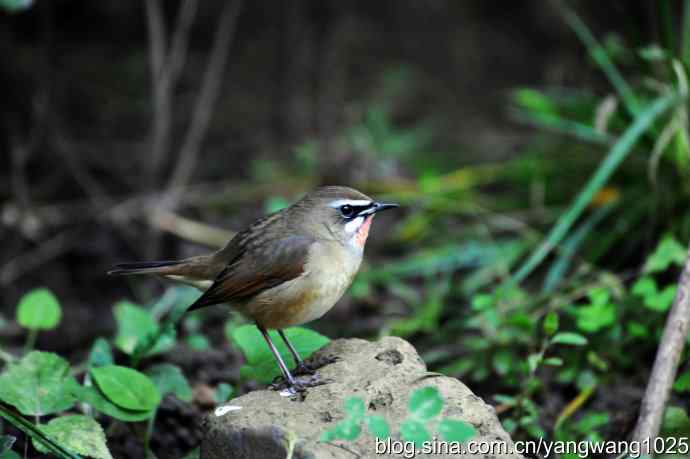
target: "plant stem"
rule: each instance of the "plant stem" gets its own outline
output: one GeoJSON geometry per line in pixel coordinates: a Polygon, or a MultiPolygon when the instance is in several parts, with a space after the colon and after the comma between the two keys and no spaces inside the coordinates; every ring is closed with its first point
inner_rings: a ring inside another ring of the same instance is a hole
{"type": "Polygon", "coordinates": [[[34,349],[38,333],[38,329],[30,329],[24,346],[25,353],[27,353],[34,349]]]}

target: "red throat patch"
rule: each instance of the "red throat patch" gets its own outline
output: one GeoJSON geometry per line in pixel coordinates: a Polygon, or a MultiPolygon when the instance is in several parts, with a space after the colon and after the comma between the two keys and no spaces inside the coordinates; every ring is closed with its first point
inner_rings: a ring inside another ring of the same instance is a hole
{"type": "Polygon", "coordinates": [[[365,220],[359,228],[354,238],[356,245],[364,249],[364,246],[368,237],[370,227],[374,216],[370,215],[365,218],[365,220]]]}

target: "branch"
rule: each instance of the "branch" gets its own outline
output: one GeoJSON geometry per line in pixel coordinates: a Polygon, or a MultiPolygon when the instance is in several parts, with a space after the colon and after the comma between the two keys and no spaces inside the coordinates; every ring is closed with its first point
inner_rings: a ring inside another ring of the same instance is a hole
{"type": "MultiPolygon", "coordinates": [[[[216,30],[216,35],[213,47],[205,73],[202,85],[193,115],[192,123],[188,131],[181,149],[178,162],[168,182],[168,190],[176,190],[186,185],[198,161],[199,149],[209,124],[214,105],[216,101],[223,77],[229,49],[234,37],[237,20],[242,4],[242,0],[237,0],[226,5],[223,11],[216,30]]],[[[167,203],[167,208],[174,209],[180,197],[178,192],[171,191],[167,203]]]]}
{"type": "MultiPolygon", "coordinates": [[[[678,284],[678,289],[670,312],[668,316],[647,387],[641,404],[639,416],[632,439],[641,442],[648,450],[649,445],[659,435],[665,409],[676,374],[681,355],[683,351],[687,337],[690,324],[690,293],[688,289],[690,285],[690,248],[678,284]],[[645,442],[648,438],[650,442],[645,442]]],[[[647,450],[644,454],[650,454],[647,450]]]]}
{"type": "Polygon", "coordinates": [[[149,53],[151,72],[151,87],[153,95],[153,126],[151,152],[151,160],[149,164],[149,186],[153,189],[157,186],[159,171],[169,147],[169,139],[171,120],[171,104],[169,86],[161,84],[161,80],[165,64],[166,47],[165,38],[165,27],[162,10],[159,0],[147,0],[145,4],[149,38],[149,53]]]}

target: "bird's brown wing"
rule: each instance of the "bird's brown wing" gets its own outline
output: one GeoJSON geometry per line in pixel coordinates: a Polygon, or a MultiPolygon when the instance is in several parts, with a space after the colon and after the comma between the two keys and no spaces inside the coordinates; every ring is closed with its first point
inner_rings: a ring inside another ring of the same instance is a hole
{"type": "Polygon", "coordinates": [[[263,291],[300,276],[304,271],[310,246],[314,243],[313,239],[305,236],[295,235],[269,240],[265,237],[258,240],[246,234],[241,233],[233,244],[232,251],[234,256],[228,262],[226,267],[218,276],[212,285],[188,310],[193,310],[214,304],[241,301],[256,295],[263,291]]]}

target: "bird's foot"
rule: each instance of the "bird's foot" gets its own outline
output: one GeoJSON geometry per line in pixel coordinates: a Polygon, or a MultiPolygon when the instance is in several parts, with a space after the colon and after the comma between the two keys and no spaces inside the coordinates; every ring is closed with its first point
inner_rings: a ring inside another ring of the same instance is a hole
{"type": "Polygon", "coordinates": [[[269,387],[273,390],[284,392],[288,395],[293,395],[305,392],[307,388],[314,387],[326,384],[332,381],[323,378],[317,373],[313,372],[312,374],[296,376],[291,384],[281,376],[276,377],[273,382],[269,387]]]}
{"type": "Polygon", "coordinates": [[[314,375],[317,370],[329,364],[336,362],[339,358],[336,356],[319,356],[317,357],[313,357],[308,359],[308,363],[304,361],[300,362],[295,368],[292,373],[294,375],[314,375]]]}

